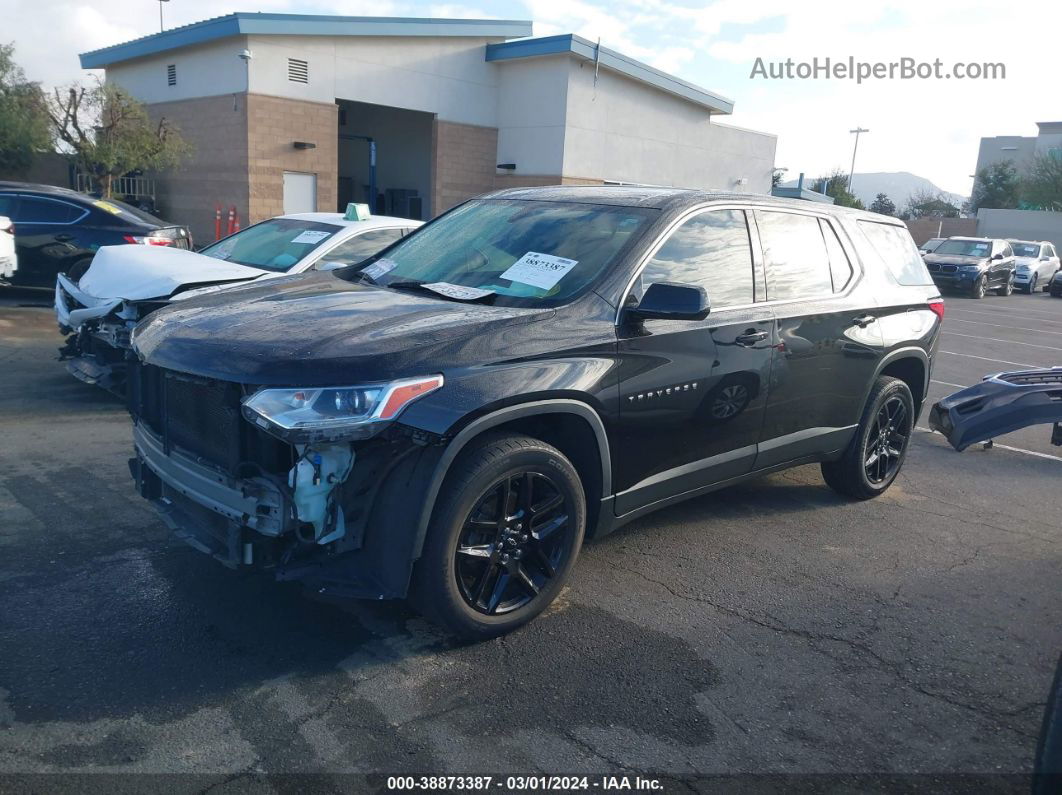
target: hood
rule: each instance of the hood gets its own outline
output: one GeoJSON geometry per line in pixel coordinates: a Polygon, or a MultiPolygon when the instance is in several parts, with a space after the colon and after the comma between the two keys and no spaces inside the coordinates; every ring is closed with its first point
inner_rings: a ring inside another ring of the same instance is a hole
{"type": "Polygon", "coordinates": [[[1039,258],[1035,257],[1015,256],[1014,260],[1016,267],[1025,267],[1023,268],[1036,267],[1039,263],[1039,258]]]}
{"type": "Polygon", "coordinates": [[[207,377],[250,384],[322,386],[351,384],[439,372],[454,366],[476,365],[511,352],[524,340],[523,330],[508,335],[508,329],[551,317],[554,310],[498,307],[454,301],[345,281],[328,272],[295,276],[207,296],[172,304],[149,316],[134,330],[133,347],[148,364],[207,377]]]}
{"type": "Polygon", "coordinates": [[[166,247],[130,244],[126,245],[101,247],[95,255],[90,266],[77,285],[83,292],[100,299],[112,299],[141,300],[168,297],[183,286],[224,282],[246,281],[273,272],[228,262],[182,249],[166,247]]]}
{"type": "Polygon", "coordinates": [[[987,261],[985,257],[955,255],[930,253],[922,257],[926,263],[965,265],[983,265],[987,261]]]}

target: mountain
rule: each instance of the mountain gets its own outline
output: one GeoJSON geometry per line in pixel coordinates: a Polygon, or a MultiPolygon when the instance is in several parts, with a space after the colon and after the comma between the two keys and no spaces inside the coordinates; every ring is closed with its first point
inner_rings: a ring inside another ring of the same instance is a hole
{"type": "MultiPolygon", "coordinates": [[[[855,172],[852,182],[852,191],[868,208],[879,192],[885,193],[895,204],[898,210],[902,210],[913,193],[925,191],[941,195],[957,207],[961,207],[967,197],[943,191],[926,178],[907,172],[887,172],[865,173],[855,172]]],[[[786,187],[795,187],[798,180],[789,180],[781,184],[786,187]]],[[[814,178],[805,176],[805,187],[809,187],[814,178]]]]}

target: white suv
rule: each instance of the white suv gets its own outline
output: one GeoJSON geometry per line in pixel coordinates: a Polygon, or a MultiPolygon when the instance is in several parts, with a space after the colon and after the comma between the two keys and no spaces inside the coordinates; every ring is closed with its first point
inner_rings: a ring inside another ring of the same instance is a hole
{"type": "Polygon", "coordinates": [[[1015,274],[1015,287],[1031,294],[1039,287],[1047,291],[1054,275],[1060,269],[1060,259],[1052,243],[1045,241],[1008,240],[1014,252],[1016,269],[1015,274]]]}
{"type": "Polygon", "coordinates": [[[0,215],[0,282],[9,281],[17,269],[17,259],[14,234],[14,227],[9,217],[0,215]]]}

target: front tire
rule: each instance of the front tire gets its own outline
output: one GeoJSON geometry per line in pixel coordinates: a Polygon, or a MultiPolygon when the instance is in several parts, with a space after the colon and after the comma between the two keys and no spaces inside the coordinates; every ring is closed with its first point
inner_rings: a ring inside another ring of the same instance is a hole
{"type": "Polygon", "coordinates": [[[1009,275],[1005,284],[997,289],[997,294],[1001,296],[1010,296],[1014,290],[1014,274],[1013,270],[1009,275]]]}
{"type": "Polygon", "coordinates": [[[904,461],[915,421],[913,397],[906,383],[896,378],[881,376],[875,381],[856,432],[840,460],[821,463],[821,470],[827,485],[840,494],[861,500],[877,497],[888,489],[898,475],[904,461]]]}
{"type": "Polygon", "coordinates": [[[980,275],[971,288],[970,296],[975,299],[984,299],[986,292],[987,277],[984,275],[980,275]]]}
{"type": "Polygon", "coordinates": [[[585,533],[586,505],[582,484],[572,463],[556,448],[532,437],[500,434],[482,437],[461,453],[444,482],[420,558],[414,569],[409,598],[416,609],[462,638],[480,640],[506,634],[533,619],[552,602],[562,588],[575,561],[585,533]]]}
{"type": "Polygon", "coordinates": [[[1026,292],[1030,295],[1034,294],[1036,290],[1038,279],[1038,274],[1034,273],[1031,277],[1027,287],[1026,292]]]}

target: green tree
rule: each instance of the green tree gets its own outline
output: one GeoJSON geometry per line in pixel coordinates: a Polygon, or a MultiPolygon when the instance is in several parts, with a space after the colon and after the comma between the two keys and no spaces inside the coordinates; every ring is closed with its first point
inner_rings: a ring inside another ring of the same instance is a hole
{"type": "Polygon", "coordinates": [[[960,217],[960,209],[946,199],[940,194],[925,190],[920,190],[911,194],[904,209],[899,217],[905,220],[926,217],[960,217]]]}
{"type": "Polygon", "coordinates": [[[1044,210],[1062,211],[1062,153],[1038,154],[1033,160],[1026,176],[1021,183],[1021,198],[1023,204],[1033,208],[1044,210]]]}
{"type": "Polygon", "coordinates": [[[20,176],[30,167],[38,153],[50,150],[52,142],[43,93],[38,83],[27,81],[23,71],[13,60],[14,44],[0,45],[0,172],[20,176]]]}
{"type": "Polygon", "coordinates": [[[145,106],[118,85],[97,81],[89,86],[75,85],[65,89],[56,89],[48,104],[48,111],[56,139],[66,145],[83,170],[97,180],[102,195],[110,198],[114,179],[137,170],[164,170],[176,166],[189,150],[176,127],[163,116],[156,121],[150,118],[145,106]]]}
{"type": "Polygon", "coordinates": [[[1003,160],[980,170],[976,175],[974,189],[970,199],[969,208],[973,214],[980,208],[1001,209],[1013,209],[1019,206],[1021,185],[1016,168],[1012,160],[1003,160]]]}
{"type": "Polygon", "coordinates": [[[895,217],[897,208],[892,200],[884,193],[880,192],[876,196],[869,208],[871,212],[895,217]]]}
{"type": "Polygon", "coordinates": [[[863,203],[847,189],[848,175],[840,169],[835,169],[831,174],[815,179],[811,190],[833,197],[837,205],[861,209],[865,209],[863,203]]]}

